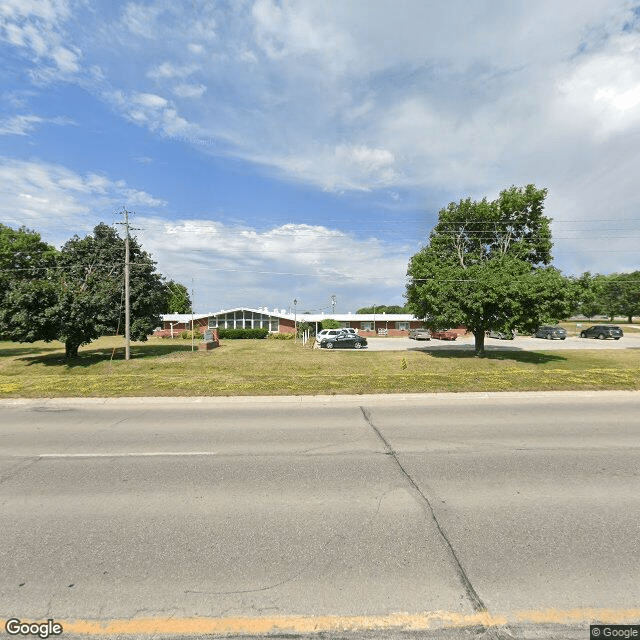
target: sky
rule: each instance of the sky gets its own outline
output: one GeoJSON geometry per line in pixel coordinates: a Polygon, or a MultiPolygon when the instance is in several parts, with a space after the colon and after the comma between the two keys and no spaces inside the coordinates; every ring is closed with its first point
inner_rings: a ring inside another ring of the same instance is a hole
{"type": "Polygon", "coordinates": [[[183,283],[193,294],[194,310],[204,313],[241,306],[316,312],[331,310],[343,313],[374,304],[403,304],[408,261],[426,242],[441,209],[466,197],[494,199],[502,189],[531,183],[548,189],[545,213],[553,219],[554,265],[568,275],[633,271],[640,268],[640,2],[609,0],[513,0],[429,2],[418,0],[160,0],[115,3],[108,0],[2,0],[0,10],[0,223],[37,230],[44,240],[58,247],[74,235],[86,236],[98,222],[121,223],[123,208],[131,212],[133,232],[165,277],[183,283]]]}

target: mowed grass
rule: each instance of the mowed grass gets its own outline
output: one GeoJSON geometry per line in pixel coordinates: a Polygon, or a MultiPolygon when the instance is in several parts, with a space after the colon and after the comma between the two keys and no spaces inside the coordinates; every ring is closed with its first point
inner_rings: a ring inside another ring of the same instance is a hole
{"type": "Polygon", "coordinates": [[[207,352],[192,352],[189,341],[152,338],[148,342],[131,344],[131,361],[124,361],[123,339],[106,337],[81,348],[79,359],[66,363],[62,344],[56,343],[23,344],[0,342],[0,397],[216,396],[247,395],[304,395],[427,392],[640,389],[640,350],[581,350],[527,352],[490,351],[485,358],[475,358],[470,351],[447,350],[428,353],[417,351],[380,352],[315,350],[292,341],[268,340],[225,340],[218,349],[207,352]]]}

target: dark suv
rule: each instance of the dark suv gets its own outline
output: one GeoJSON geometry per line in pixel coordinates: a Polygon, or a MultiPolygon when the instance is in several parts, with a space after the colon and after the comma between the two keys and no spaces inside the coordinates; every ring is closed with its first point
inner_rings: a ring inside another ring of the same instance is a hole
{"type": "Polygon", "coordinates": [[[541,326],[533,335],[533,337],[549,339],[556,339],[565,340],[567,336],[567,332],[564,328],[557,326],[541,326]]]}
{"type": "Polygon", "coordinates": [[[616,340],[620,339],[623,335],[623,331],[619,326],[605,325],[596,325],[583,330],[580,334],[581,338],[597,338],[603,340],[607,338],[612,338],[616,340]]]}

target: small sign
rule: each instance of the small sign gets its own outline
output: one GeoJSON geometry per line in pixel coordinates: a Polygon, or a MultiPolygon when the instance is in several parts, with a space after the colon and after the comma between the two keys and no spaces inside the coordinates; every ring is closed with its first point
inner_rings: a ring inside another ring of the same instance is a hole
{"type": "Polygon", "coordinates": [[[205,330],[204,335],[204,341],[209,342],[213,341],[213,331],[211,330],[205,330]]]}

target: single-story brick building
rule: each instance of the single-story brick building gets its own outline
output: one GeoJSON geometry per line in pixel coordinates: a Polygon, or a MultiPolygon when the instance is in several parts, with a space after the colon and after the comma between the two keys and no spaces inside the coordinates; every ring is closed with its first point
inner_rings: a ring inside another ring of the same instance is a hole
{"type": "MultiPolygon", "coordinates": [[[[195,326],[200,327],[202,332],[207,328],[268,328],[271,333],[295,333],[295,322],[307,322],[320,330],[322,321],[329,319],[337,320],[343,327],[355,328],[359,335],[372,337],[377,335],[398,336],[407,336],[410,329],[422,327],[423,321],[410,314],[356,314],[352,313],[342,314],[314,314],[290,313],[283,309],[251,308],[240,307],[207,314],[197,314],[193,316],[195,326]]],[[[182,331],[190,329],[192,315],[188,314],[173,314],[163,316],[163,327],[155,335],[176,336],[182,331]]]]}
{"type": "Polygon", "coordinates": [[[208,327],[208,322],[209,314],[167,314],[162,316],[162,326],[154,331],[153,335],[161,337],[178,337],[184,331],[190,331],[192,320],[194,327],[197,327],[202,334],[208,327]]]}

